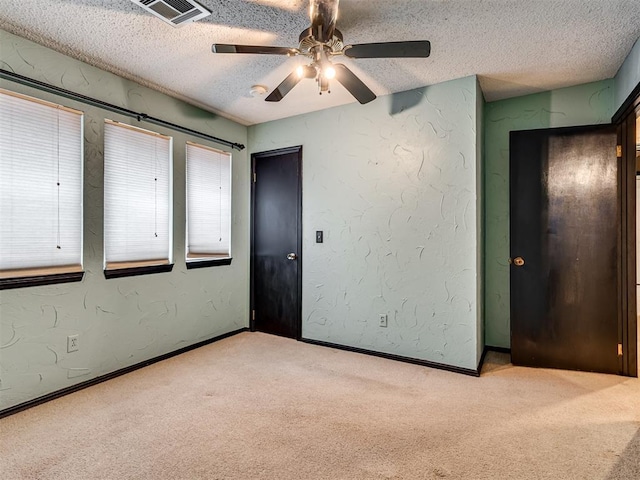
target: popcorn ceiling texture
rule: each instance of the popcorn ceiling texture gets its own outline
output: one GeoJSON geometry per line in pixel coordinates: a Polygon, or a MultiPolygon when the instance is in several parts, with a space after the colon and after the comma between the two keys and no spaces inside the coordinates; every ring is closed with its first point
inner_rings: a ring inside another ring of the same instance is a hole
{"type": "MultiPolygon", "coordinates": [[[[483,0],[427,0],[423,1],[341,0],[338,23],[347,43],[424,39],[432,41],[432,56],[427,59],[377,59],[345,60],[379,96],[478,74],[486,100],[490,101],[595,81],[613,77],[640,34],[640,2],[632,0],[483,0]]],[[[283,57],[246,55],[213,55],[210,48],[213,42],[297,46],[299,33],[308,26],[308,2],[299,0],[200,0],[214,15],[176,30],[127,0],[40,0],[37,8],[22,0],[0,0],[0,27],[112,72],[137,81],[249,125],[353,102],[353,98],[338,84],[333,85],[331,95],[318,96],[312,80],[303,81],[280,104],[269,104],[248,94],[252,84],[263,84],[273,89],[302,61],[283,57]]]]}
{"type": "MultiPolygon", "coordinates": [[[[0,79],[0,86],[79,109],[85,112],[84,247],[85,276],[83,282],[0,291],[0,410],[227,332],[248,326],[248,262],[249,172],[246,151],[233,151],[233,177],[232,266],[185,270],[185,135],[153,125],[141,123],[142,127],[174,136],[174,268],[172,272],[145,276],[106,280],[103,275],[103,120],[107,118],[135,125],[138,121],[0,79]],[[70,354],[66,351],[66,336],[79,333],[80,350],[70,354]]],[[[246,145],[247,128],[67,57],[0,30],[1,60],[3,68],[110,102],[135,111],[139,111],[246,145]]],[[[198,143],[210,144],[197,138],[198,143]]]]}
{"type": "Polygon", "coordinates": [[[249,127],[249,144],[252,152],[303,144],[303,337],[472,369],[476,369],[481,351],[480,261],[481,229],[479,219],[481,208],[478,186],[481,174],[477,152],[478,139],[476,133],[479,90],[474,76],[428,87],[395,94],[366,105],[349,105],[249,127]],[[389,314],[389,328],[379,328],[377,318],[380,313],[389,314]],[[324,244],[315,244],[315,230],[324,230],[324,244]]]}

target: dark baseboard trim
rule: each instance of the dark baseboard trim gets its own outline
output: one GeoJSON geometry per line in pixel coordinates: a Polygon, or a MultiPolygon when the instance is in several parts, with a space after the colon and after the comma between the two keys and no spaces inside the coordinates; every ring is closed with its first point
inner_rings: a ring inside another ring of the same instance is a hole
{"type": "Polygon", "coordinates": [[[507,347],[487,346],[485,346],[484,350],[487,351],[492,351],[496,352],[501,353],[511,354],[511,349],[507,347]]]}
{"type": "Polygon", "coordinates": [[[484,348],[477,367],[478,376],[480,376],[485,360],[488,350],[486,346],[484,348]]]}
{"type": "Polygon", "coordinates": [[[300,341],[305,343],[343,350],[363,354],[409,363],[452,372],[477,377],[479,376],[479,370],[470,369],[459,367],[408,357],[365,349],[326,342],[304,338],[301,338],[300,341]]]}
{"type": "Polygon", "coordinates": [[[238,334],[250,330],[246,327],[223,334],[176,350],[115,371],[62,389],[0,411],[0,418],[5,417],[75,392],[120,376],[150,365],[190,351],[238,334]]]}
{"type": "Polygon", "coordinates": [[[504,347],[485,346],[480,360],[477,368],[478,376],[480,376],[487,353],[491,351],[502,353],[510,354],[512,349],[504,347]]]}

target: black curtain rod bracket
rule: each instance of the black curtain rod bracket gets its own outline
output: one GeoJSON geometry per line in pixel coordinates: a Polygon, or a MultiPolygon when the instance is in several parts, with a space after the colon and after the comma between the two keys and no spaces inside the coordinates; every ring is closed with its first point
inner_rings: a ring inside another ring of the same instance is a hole
{"type": "Polygon", "coordinates": [[[157,118],[148,115],[144,113],[137,112],[68,90],[33,79],[4,69],[0,69],[0,77],[18,83],[52,93],[74,100],[133,118],[139,121],[145,121],[160,126],[168,128],[230,147],[239,151],[244,149],[245,145],[233,142],[213,136],[157,118]]]}

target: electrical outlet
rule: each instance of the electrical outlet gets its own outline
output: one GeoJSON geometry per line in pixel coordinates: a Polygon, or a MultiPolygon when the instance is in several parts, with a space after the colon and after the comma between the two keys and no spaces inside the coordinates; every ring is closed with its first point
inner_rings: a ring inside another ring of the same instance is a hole
{"type": "Polygon", "coordinates": [[[67,338],[67,351],[68,353],[76,351],[80,350],[79,349],[79,334],[74,334],[76,335],[69,335],[67,338]]]}
{"type": "Polygon", "coordinates": [[[385,329],[388,325],[388,318],[387,314],[379,314],[379,326],[381,327],[385,327],[385,329]]]}

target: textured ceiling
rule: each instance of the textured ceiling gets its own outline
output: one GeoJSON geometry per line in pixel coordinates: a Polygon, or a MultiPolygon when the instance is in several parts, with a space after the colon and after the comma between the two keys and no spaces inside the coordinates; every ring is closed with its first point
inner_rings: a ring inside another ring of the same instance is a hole
{"type": "MultiPolygon", "coordinates": [[[[613,77],[640,34],[640,0],[340,0],[340,11],[337,25],[348,43],[426,39],[432,41],[432,55],[426,59],[364,59],[344,61],[378,95],[412,89],[478,73],[483,91],[488,101],[613,77]]],[[[29,39],[248,125],[353,102],[353,98],[338,84],[332,85],[332,94],[319,96],[312,80],[302,81],[281,103],[269,103],[249,95],[251,85],[261,84],[273,89],[301,62],[302,58],[250,55],[211,54],[211,43],[259,44],[298,47],[298,34],[308,26],[308,2],[301,0],[198,0],[214,14],[203,20],[174,29],[128,0],[0,0],[0,28],[29,39]]]]}

